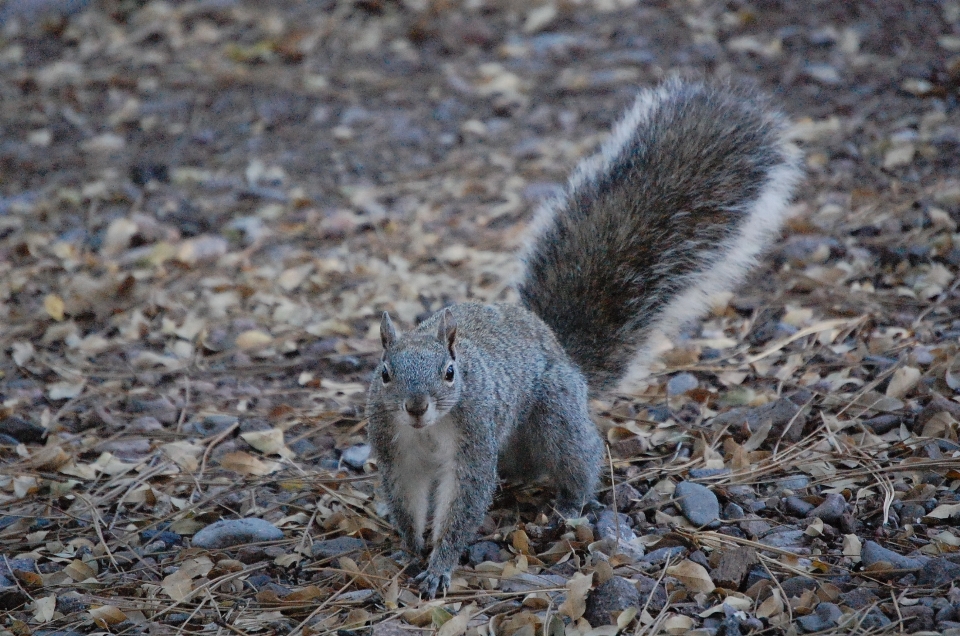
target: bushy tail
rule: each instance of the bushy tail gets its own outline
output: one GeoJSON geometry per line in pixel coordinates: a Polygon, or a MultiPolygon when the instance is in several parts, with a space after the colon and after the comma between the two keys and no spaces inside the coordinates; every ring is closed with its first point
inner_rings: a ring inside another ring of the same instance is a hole
{"type": "Polygon", "coordinates": [[[535,221],[530,242],[523,257],[525,269],[518,287],[522,302],[549,325],[567,352],[584,372],[594,393],[622,380],[631,363],[650,364],[657,332],[668,336],[707,309],[710,297],[737,284],[779,232],[794,188],[800,177],[799,154],[783,140],[785,121],[762,97],[740,87],[671,80],[656,89],[642,92],[597,155],[582,162],[574,172],[562,197],[543,206],[535,221]]]}

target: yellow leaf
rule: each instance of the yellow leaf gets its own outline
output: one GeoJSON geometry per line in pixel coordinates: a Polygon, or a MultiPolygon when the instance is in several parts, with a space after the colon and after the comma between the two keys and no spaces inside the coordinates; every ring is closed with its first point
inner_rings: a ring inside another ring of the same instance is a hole
{"type": "Polygon", "coordinates": [[[63,300],[58,296],[54,294],[48,294],[44,300],[44,307],[48,315],[55,320],[59,322],[64,320],[65,316],[65,305],[63,300]]]}

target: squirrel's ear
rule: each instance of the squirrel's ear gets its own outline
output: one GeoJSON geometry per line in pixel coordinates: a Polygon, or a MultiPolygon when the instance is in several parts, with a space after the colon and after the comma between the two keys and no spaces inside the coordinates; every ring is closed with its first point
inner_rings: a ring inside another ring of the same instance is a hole
{"type": "Polygon", "coordinates": [[[438,328],[437,337],[448,349],[451,358],[455,358],[454,345],[456,337],[457,324],[456,319],[449,307],[444,309],[438,328]]]}
{"type": "Polygon", "coordinates": [[[382,316],[380,327],[381,342],[384,349],[388,349],[397,339],[397,333],[388,312],[385,311],[382,316]]]}

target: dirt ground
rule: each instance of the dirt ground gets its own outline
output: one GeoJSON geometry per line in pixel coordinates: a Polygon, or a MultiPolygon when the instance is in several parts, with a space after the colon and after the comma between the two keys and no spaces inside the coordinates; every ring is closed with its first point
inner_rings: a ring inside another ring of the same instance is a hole
{"type": "Polygon", "coordinates": [[[960,1],[465,0],[247,1],[19,0],[0,9],[0,634],[330,634],[557,635],[937,632],[960,635],[960,357],[960,1]],[[513,300],[514,253],[537,202],[555,192],[577,160],[593,152],[636,91],[676,72],[754,81],[788,112],[807,167],[789,230],[749,282],[673,343],[646,383],[594,403],[596,420],[611,445],[599,512],[555,529],[542,492],[504,488],[444,599],[419,601],[406,557],[373,498],[377,466],[366,445],[362,395],[380,353],[376,327],[385,309],[405,328],[454,300],[513,300]],[[260,525],[203,530],[215,521],[260,518],[260,525]],[[692,507],[721,512],[702,528],[692,507]]]}

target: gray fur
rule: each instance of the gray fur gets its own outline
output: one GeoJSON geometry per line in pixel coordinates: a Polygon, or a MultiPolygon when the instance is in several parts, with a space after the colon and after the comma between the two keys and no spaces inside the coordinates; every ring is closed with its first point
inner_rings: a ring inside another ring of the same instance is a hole
{"type": "Polygon", "coordinates": [[[451,569],[483,520],[500,477],[529,481],[545,477],[557,490],[557,509],[564,515],[576,514],[595,494],[604,444],[588,413],[588,386],[598,392],[621,379],[633,358],[644,355],[654,331],[666,332],[677,319],[692,319],[705,307],[707,295],[734,285],[779,230],[798,171],[797,162],[782,141],[782,121],[757,97],[737,89],[674,81],[642,94],[598,155],[583,162],[572,177],[565,197],[543,208],[524,260],[526,267],[519,288],[523,306],[462,303],[440,311],[411,332],[399,335],[386,313],[380,325],[385,351],[368,393],[369,436],[382,473],[382,490],[405,548],[422,554],[429,517],[433,519],[427,570],[419,577],[421,590],[429,597],[449,585],[451,569]]]}

